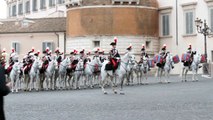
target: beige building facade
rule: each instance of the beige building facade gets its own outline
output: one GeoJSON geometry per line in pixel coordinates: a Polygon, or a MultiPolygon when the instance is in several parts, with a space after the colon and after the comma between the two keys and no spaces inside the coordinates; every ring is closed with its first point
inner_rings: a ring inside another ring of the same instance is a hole
{"type": "MultiPolygon", "coordinates": [[[[159,34],[160,46],[163,46],[163,44],[167,44],[167,49],[173,53],[173,55],[179,54],[177,55],[181,56],[183,52],[184,53],[185,53],[187,49],[189,44],[192,44],[192,50],[196,50],[199,54],[204,54],[204,37],[203,35],[198,33],[197,30],[195,23],[195,18],[199,18],[203,20],[205,19],[206,20],[208,25],[213,32],[213,0],[158,0],[159,6],[159,34]]],[[[207,37],[207,49],[208,61],[211,62],[213,61],[213,38],[211,38],[207,37]]],[[[175,65],[175,70],[173,70],[173,73],[175,73],[179,74],[182,66],[182,63],[175,65]]],[[[202,70],[199,71],[202,72],[202,70]]]]}
{"type": "Polygon", "coordinates": [[[5,48],[9,56],[10,51],[11,53],[11,48],[14,48],[15,50],[18,54],[20,59],[21,59],[34,47],[36,51],[38,50],[42,53],[48,46],[54,53],[54,50],[58,47],[59,47],[61,52],[65,52],[65,40],[66,18],[45,18],[41,19],[37,19],[27,20],[28,21],[32,21],[28,23],[25,21],[18,21],[14,20],[6,21],[2,21],[3,24],[0,25],[0,47],[1,49],[5,48]]]}

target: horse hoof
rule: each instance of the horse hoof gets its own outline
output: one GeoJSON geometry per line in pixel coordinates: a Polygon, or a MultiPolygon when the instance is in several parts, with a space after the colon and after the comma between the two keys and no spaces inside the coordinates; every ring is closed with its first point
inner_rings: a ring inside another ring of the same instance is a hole
{"type": "Polygon", "coordinates": [[[108,94],[105,90],[104,93],[104,94],[108,94]]]}
{"type": "Polygon", "coordinates": [[[114,91],[114,94],[117,94],[117,91],[114,91]]]}
{"type": "Polygon", "coordinates": [[[125,95],[125,93],[123,92],[121,92],[120,95],[125,95]]]}

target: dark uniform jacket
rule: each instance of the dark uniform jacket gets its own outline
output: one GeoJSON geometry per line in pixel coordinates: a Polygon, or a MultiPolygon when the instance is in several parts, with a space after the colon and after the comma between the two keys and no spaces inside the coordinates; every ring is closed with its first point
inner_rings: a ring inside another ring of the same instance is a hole
{"type": "Polygon", "coordinates": [[[1,64],[0,67],[0,120],[5,120],[4,111],[3,106],[4,108],[3,96],[5,96],[10,93],[10,89],[6,86],[6,82],[4,69],[1,64]]]}

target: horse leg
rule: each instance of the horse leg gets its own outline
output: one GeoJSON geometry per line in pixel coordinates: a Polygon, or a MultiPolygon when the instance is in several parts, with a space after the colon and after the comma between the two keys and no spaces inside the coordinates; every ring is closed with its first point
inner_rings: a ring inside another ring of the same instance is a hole
{"type": "Polygon", "coordinates": [[[120,85],[121,89],[120,87],[120,94],[123,95],[124,95],[123,88],[124,77],[120,77],[121,82],[120,85]]]}
{"type": "Polygon", "coordinates": [[[14,85],[15,87],[14,82],[14,78],[11,78],[12,89],[11,90],[12,94],[14,91],[14,85]]]}
{"type": "Polygon", "coordinates": [[[195,79],[195,71],[196,70],[192,69],[192,80],[194,83],[195,79]]]}
{"type": "Polygon", "coordinates": [[[59,72],[55,71],[54,77],[53,81],[54,79],[53,84],[53,90],[57,89],[56,84],[56,82],[58,77],[58,73],[59,72]]]}
{"type": "Polygon", "coordinates": [[[111,80],[110,78],[112,90],[114,93],[115,94],[117,94],[117,92],[115,88],[115,85],[113,81],[113,77],[111,75],[111,80]]]}
{"type": "Polygon", "coordinates": [[[70,84],[71,80],[71,76],[68,74],[67,73],[66,77],[68,84],[68,89],[71,89],[71,82],[70,84]]]}
{"type": "Polygon", "coordinates": [[[132,71],[130,76],[131,78],[131,85],[133,85],[134,75],[133,76],[134,73],[132,71]]]}
{"type": "MultiPolygon", "coordinates": [[[[106,94],[107,94],[107,93],[104,88],[105,86],[106,79],[107,75],[107,73],[102,73],[101,71],[101,88],[103,93],[106,94]]],[[[105,72],[105,71],[104,70],[104,72],[105,72]]]]}
{"type": "Polygon", "coordinates": [[[19,81],[20,81],[19,76],[19,75],[16,76],[15,87],[16,93],[18,93],[19,81]]]}
{"type": "Polygon", "coordinates": [[[168,77],[168,70],[165,70],[165,81],[163,82],[168,83],[167,79],[168,77]]]}
{"type": "Polygon", "coordinates": [[[197,68],[196,72],[195,76],[196,74],[195,80],[198,81],[198,75],[197,74],[198,70],[197,68]]]}
{"type": "Polygon", "coordinates": [[[30,79],[30,84],[29,87],[30,85],[29,89],[30,93],[33,87],[33,76],[31,74],[30,79]]]}
{"type": "Polygon", "coordinates": [[[148,85],[147,73],[145,73],[145,84],[148,85]]]}
{"type": "Polygon", "coordinates": [[[185,72],[185,82],[187,82],[186,76],[187,78],[188,69],[186,69],[185,72]]]}
{"type": "Polygon", "coordinates": [[[181,80],[182,78],[182,82],[184,82],[185,73],[184,75],[185,68],[183,67],[182,71],[181,75],[182,73],[181,80]]]}
{"type": "Polygon", "coordinates": [[[50,82],[48,81],[50,80],[49,76],[47,77],[46,78],[46,89],[48,92],[50,82]]]}

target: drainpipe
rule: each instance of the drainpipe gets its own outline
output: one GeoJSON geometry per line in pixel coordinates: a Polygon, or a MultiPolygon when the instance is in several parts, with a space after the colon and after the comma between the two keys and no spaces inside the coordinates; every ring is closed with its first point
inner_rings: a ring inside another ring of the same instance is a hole
{"type": "Polygon", "coordinates": [[[178,47],[178,0],[176,0],[176,44],[178,47]]]}
{"type": "Polygon", "coordinates": [[[59,35],[56,31],[55,34],[57,37],[57,47],[59,47],[59,35]]]}
{"type": "Polygon", "coordinates": [[[66,32],[64,32],[64,54],[65,56],[66,48],[66,32]]]}

